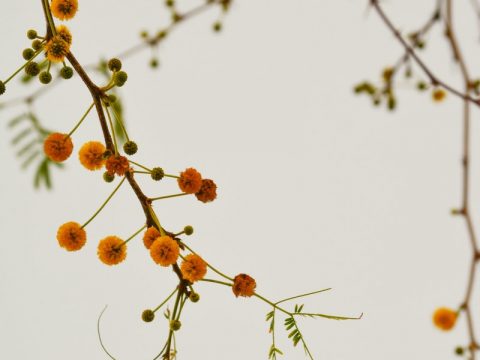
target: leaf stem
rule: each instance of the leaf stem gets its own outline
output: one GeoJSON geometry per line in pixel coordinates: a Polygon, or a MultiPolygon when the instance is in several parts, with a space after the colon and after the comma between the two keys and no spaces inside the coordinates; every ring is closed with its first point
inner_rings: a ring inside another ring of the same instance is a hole
{"type": "Polygon", "coordinates": [[[121,186],[125,180],[125,177],[123,177],[119,184],[117,186],[104,202],[100,207],[92,216],[92,217],[87,220],[81,227],[82,229],[86,227],[103,209],[106,205],[111,199],[121,186]]]}
{"type": "Polygon", "coordinates": [[[92,103],[88,109],[86,111],[79,121],[72,130],[68,133],[67,137],[70,137],[78,128],[82,123],[84,120],[88,115],[94,106],[94,105],[93,101],[92,103]]]}

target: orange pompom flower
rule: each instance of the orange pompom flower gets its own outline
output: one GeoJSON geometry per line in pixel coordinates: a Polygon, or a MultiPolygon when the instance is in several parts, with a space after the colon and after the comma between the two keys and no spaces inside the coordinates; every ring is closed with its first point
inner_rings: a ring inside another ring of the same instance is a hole
{"type": "Polygon", "coordinates": [[[85,245],[86,241],[86,232],[78,223],[74,222],[67,222],[59,227],[57,234],[57,239],[60,246],[68,251],[76,251],[81,249],[85,245]]]}
{"type": "Polygon", "coordinates": [[[150,254],[153,260],[158,264],[165,267],[173,264],[177,261],[180,251],[178,243],[169,236],[161,236],[154,241],[150,248],[150,254]]]}
{"type": "Polygon", "coordinates": [[[178,185],[182,191],[189,194],[193,194],[199,191],[202,185],[202,179],[201,175],[198,171],[193,168],[187,168],[186,170],[180,173],[180,177],[178,179],[178,185]]]}
{"type": "Polygon", "coordinates": [[[97,251],[98,256],[100,260],[104,263],[108,265],[114,265],[118,264],[123,261],[126,257],[126,246],[123,240],[116,236],[108,236],[100,241],[97,251]]]}
{"type": "Polygon", "coordinates": [[[61,25],[56,28],[57,32],[57,35],[62,39],[68,44],[70,45],[72,44],[72,40],[73,38],[71,33],[69,29],[64,25],[61,25]]]}
{"type": "Polygon", "coordinates": [[[116,155],[112,155],[107,159],[106,164],[106,168],[108,173],[112,175],[115,174],[122,176],[129,170],[129,163],[127,158],[123,156],[116,155]]]}
{"type": "Polygon", "coordinates": [[[69,53],[70,49],[70,44],[66,41],[64,39],[60,34],[54,36],[46,43],[45,48],[46,55],[48,60],[52,62],[60,62],[64,61],[65,56],[69,53]]]}
{"type": "Polygon", "coordinates": [[[53,161],[57,162],[61,162],[67,159],[71,154],[73,150],[73,143],[70,137],[66,134],[56,133],[52,133],[45,139],[44,144],[44,152],[47,157],[53,161]]]}
{"type": "Polygon", "coordinates": [[[254,293],[254,291],[256,287],[256,283],[254,279],[248,275],[246,274],[240,274],[234,277],[234,283],[232,287],[232,290],[236,297],[240,296],[247,297],[251,297],[254,293]]]}
{"type": "Polygon", "coordinates": [[[443,308],[439,308],[434,312],[433,317],[433,322],[436,327],[444,331],[446,331],[451,330],[454,326],[456,322],[457,316],[457,312],[449,308],[441,307],[443,308]]]}
{"type": "Polygon", "coordinates": [[[444,100],[446,96],[446,94],[445,90],[438,88],[437,88],[433,90],[432,95],[432,99],[436,102],[440,102],[444,100]]]}
{"type": "Polygon", "coordinates": [[[193,283],[196,281],[203,279],[207,271],[207,265],[205,261],[199,256],[195,254],[188,254],[185,258],[181,265],[181,270],[183,278],[193,283]]]}
{"type": "Polygon", "coordinates": [[[84,144],[79,151],[79,158],[80,162],[86,169],[91,170],[96,170],[100,169],[104,166],[106,161],[103,156],[105,152],[106,148],[102,143],[95,141],[91,141],[84,144]]]}
{"type": "Polygon", "coordinates": [[[51,11],[54,16],[60,20],[68,20],[74,17],[78,9],[78,0],[52,0],[51,5],[51,11]]]}
{"type": "Polygon", "coordinates": [[[216,191],[217,187],[214,181],[210,179],[203,179],[202,182],[201,187],[199,191],[195,193],[195,195],[199,201],[201,201],[205,203],[210,202],[216,199],[217,195],[216,191]]]}
{"type": "Polygon", "coordinates": [[[160,232],[154,227],[152,226],[145,231],[143,238],[143,242],[146,248],[149,249],[155,240],[161,236],[160,232]]]}

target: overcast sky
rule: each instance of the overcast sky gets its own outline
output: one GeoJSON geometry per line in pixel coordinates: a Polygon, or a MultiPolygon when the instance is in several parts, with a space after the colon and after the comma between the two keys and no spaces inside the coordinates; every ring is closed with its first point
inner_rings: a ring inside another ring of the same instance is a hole
{"type": "MultiPolygon", "coordinates": [[[[353,96],[352,85],[365,79],[378,80],[381,69],[394,63],[403,52],[374,12],[367,12],[365,0],[236,0],[219,35],[210,30],[219,13],[211,11],[180,26],[159,49],[160,68],[153,71],[147,66],[152,54],[148,49],[123,62],[130,79],[121,91],[130,135],[139,145],[136,161],[177,173],[192,165],[217,182],[219,197],[213,204],[201,204],[189,197],[162,201],[154,206],[164,226],[173,231],[191,223],[196,231],[187,241],[207,260],[230,275],[245,272],[256,278],[258,292],[273,300],[331,286],[334,290],[305,301],[308,311],[350,316],[365,313],[362,321],[338,322],[321,319],[300,321],[316,360],[452,359],[455,346],[467,343],[463,317],[454,333],[442,333],[433,328],[430,315],[437,306],[458,307],[464,294],[470,256],[464,221],[450,216],[450,208],[460,206],[461,102],[449,96],[443,104],[433,104],[428,93],[418,94],[409,83],[401,81],[396,113],[374,108],[366,98],[353,96]]],[[[67,170],[54,172],[54,191],[33,190],[33,171],[22,171],[10,141],[16,133],[6,129],[8,120],[26,110],[20,106],[0,111],[0,157],[2,164],[0,219],[0,359],[105,359],[96,335],[96,320],[104,305],[110,305],[101,323],[105,343],[117,360],[152,359],[163,345],[166,329],[162,319],[146,325],[140,319],[141,310],[157,306],[175,285],[175,274],[153,263],[139,238],[129,243],[127,260],[117,267],[106,267],[96,257],[97,242],[107,235],[129,236],[142,225],[143,214],[130,189],[125,186],[88,228],[87,246],[79,253],[65,253],[54,238],[59,225],[67,221],[85,222],[109,194],[113,185],[102,182],[100,174],[83,170],[75,154],[67,162],[67,170]]],[[[186,307],[178,337],[180,359],[266,359],[270,341],[264,317],[270,307],[254,299],[236,299],[228,288],[199,283],[201,302],[186,307]]],[[[80,1],[80,12],[68,24],[73,34],[73,51],[81,63],[88,64],[137,44],[142,28],[155,33],[169,19],[160,0],[116,1],[80,1]]],[[[44,29],[40,1],[2,1],[0,78],[5,78],[21,64],[21,51],[27,46],[26,29],[44,29]]],[[[36,112],[47,127],[67,132],[90,104],[89,93],[77,78],[58,86],[33,105],[36,112]]],[[[462,83],[439,28],[432,30],[424,57],[440,77],[459,87],[462,83]]],[[[383,5],[401,30],[416,28],[428,18],[435,1],[391,0],[383,5]]],[[[479,36],[475,17],[467,3],[456,9],[457,27],[474,76],[479,36]]],[[[472,203],[475,221],[479,219],[478,123],[474,110],[472,203]]],[[[102,139],[97,120],[92,113],[73,139],[77,150],[84,141],[102,139]]],[[[278,345],[285,353],[284,359],[304,359],[302,348],[294,349],[278,321],[278,345]]],[[[151,197],[176,192],[174,181],[154,184],[142,178],[142,185],[151,197]]],[[[25,88],[14,80],[3,98],[8,100],[40,86],[25,88]]],[[[180,3],[185,9],[199,2],[186,0],[180,3]]]]}

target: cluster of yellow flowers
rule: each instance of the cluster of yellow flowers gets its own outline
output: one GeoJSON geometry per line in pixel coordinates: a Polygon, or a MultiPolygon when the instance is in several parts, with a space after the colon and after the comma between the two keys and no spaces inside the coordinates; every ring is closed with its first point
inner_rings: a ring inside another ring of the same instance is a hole
{"type": "MultiPolygon", "coordinates": [[[[88,171],[103,171],[103,180],[110,183],[119,178],[119,183],[95,213],[83,224],[73,221],[66,222],[58,228],[56,238],[59,246],[69,252],[80,251],[87,243],[86,226],[94,220],[125,182],[129,184],[140,203],[145,215],[145,222],[139,230],[127,238],[111,235],[105,237],[98,242],[96,253],[100,261],[109,266],[118,265],[127,259],[127,243],[143,232],[143,244],[154,263],[162,267],[170,267],[178,277],[178,284],[168,298],[154,309],[142,311],[142,319],[147,322],[153,321],[156,312],[176,294],[175,304],[172,313],[168,310],[164,313],[169,322],[169,335],[161,353],[164,359],[172,359],[173,334],[181,327],[180,317],[186,301],[198,302],[200,298],[194,287],[199,280],[230,287],[235,297],[256,297],[273,308],[267,317],[272,335],[272,344],[269,354],[270,358],[281,352],[275,345],[275,310],[286,316],[285,327],[295,347],[301,341],[307,354],[313,359],[294,317],[303,316],[343,320],[361,319],[361,315],[357,318],[302,312],[303,305],[296,305],[292,312],[279,305],[288,301],[320,293],[330,289],[325,289],[286,298],[276,302],[271,301],[256,292],[256,280],[243,272],[231,277],[222,273],[189,247],[181,235],[190,236],[194,231],[191,226],[185,226],[183,230],[175,233],[165,230],[152,207],[154,201],[181,196],[194,195],[197,200],[208,204],[217,198],[217,185],[212,179],[206,178],[192,166],[176,174],[166,173],[162,167],[148,167],[133,161],[131,157],[137,153],[139,147],[130,138],[123,122],[116,109],[116,97],[110,90],[124,85],[129,77],[122,69],[122,62],[115,58],[109,60],[106,67],[111,73],[108,83],[103,86],[95,85],[71,51],[72,35],[65,25],[56,26],[53,17],[63,21],[73,19],[78,10],[78,0],[41,0],[48,27],[45,36],[39,36],[35,30],[28,30],[27,37],[33,41],[31,48],[24,49],[23,56],[26,61],[13,75],[0,83],[0,95],[5,92],[5,85],[23,69],[31,77],[39,76],[41,83],[48,84],[51,80],[50,67],[56,63],[64,64],[60,73],[64,79],[72,78],[75,70],[90,91],[93,102],[70,132],[41,133],[45,136],[43,147],[46,162],[61,163],[70,158],[74,150],[73,134],[78,130],[92,109],[96,108],[103,135],[103,141],[92,140],[83,144],[78,151],[78,161],[88,171]],[[181,193],[148,198],[144,193],[136,179],[147,174],[153,181],[160,181],[165,178],[175,179],[181,193]],[[209,270],[221,277],[221,281],[214,278],[205,278],[209,270]],[[39,63],[32,61],[41,53],[47,58],[39,63]],[[122,148],[118,143],[119,139],[127,139],[122,148]],[[122,131],[124,136],[120,136],[116,131],[122,131]],[[73,68],[66,66],[67,60],[73,68]],[[116,119],[116,128],[112,119],[116,119]]],[[[155,37],[145,40],[152,46],[165,37],[172,26],[216,3],[226,13],[232,0],[207,0],[189,12],[179,13],[174,0],[167,0],[166,5],[171,11],[173,24],[155,37]]],[[[221,31],[221,21],[214,24],[214,31],[221,31]]]]}

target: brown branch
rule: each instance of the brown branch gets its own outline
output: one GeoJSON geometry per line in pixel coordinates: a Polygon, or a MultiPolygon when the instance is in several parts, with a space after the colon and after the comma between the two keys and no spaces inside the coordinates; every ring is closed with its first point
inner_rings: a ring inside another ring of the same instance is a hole
{"type": "Polygon", "coordinates": [[[480,99],[473,98],[469,94],[461,92],[445,82],[439,79],[429,68],[417,54],[414,49],[410,46],[393,24],[380,5],[378,0],[370,0],[370,3],[376,11],[380,17],[407,52],[411,57],[423,71],[429,79],[430,82],[435,86],[443,87],[443,88],[459,98],[466,100],[480,106],[480,99]]]}
{"type": "MultiPolygon", "coordinates": [[[[472,253],[465,295],[459,309],[466,314],[467,328],[469,339],[469,343],[470,359],[475,360],[477,351],[480,347],[475,335],[473,320],[473,315],[471,309],[471,299],[474,287],[474,283],[477,265],[480,260],[480,255],[477,238],[474,228],[469,205],[470,191],[470,168],[471,104],[480,105],[480,100],[476,99],[471,96],[472,89],[472,83],[466,63],[458,43],[453,27],[453,12],[451,0],[446,0],[444,23],[446,27],[446,35],[452,51],[454,59],[458,64],[461,72],[464,85],[464,93],[458,90],[440,80],[421,59],[403,37],[393,24],[380,5],[378,0],[370,0],[370,4],[374,7],[379,16],[405,49],[406,53],[402,59],[406,62],[410,56],[423,71],[427,76],[433,85],[442,87],[461,99],[463,103],[463,136],[462,181],[462,206],[459,213],[465,218],[469,240],[471,245],[472,253]]],[[[442,3],[439,0],[438,5],[442,3]]]]}
{"type": "MultiPolygon", "coordinates": [[[[465,312],[470,343],[469,348],[471,355],[471,359],[475,360],[476,352],[479,348],[475,335],[473,320],[473,316],[470,305],[474,284],[476,269],[479,260],[478,253],[478,244],[472,220],[469,206],[470,188],[469,178],[470,176],[470,125],[471,121],[470,110],[470,103],[467,99],[463,99],[463,158],[462,162],[463,168],[463,174],[462,209],[461,213],[465,218],[472,250],[471,262],[469,271],[465,296],[461,308],[465,312]]],[[[469,95],[471,91],[471,81],[465,60],[459,46],[453,27],[453,15],[452,0],[447,0],[445,16],[446,36],[451,47],[454,58],[461,70],[465,90],[465,94],[469,95]]]]}

